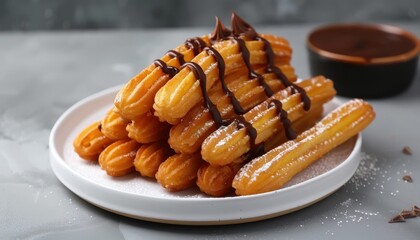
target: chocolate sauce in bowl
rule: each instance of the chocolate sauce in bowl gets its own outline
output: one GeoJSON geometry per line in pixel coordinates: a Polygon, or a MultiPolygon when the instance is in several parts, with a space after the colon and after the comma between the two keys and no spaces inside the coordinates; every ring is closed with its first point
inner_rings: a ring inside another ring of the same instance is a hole
{"type": "Polygon", "coordinates": [[[322,29],[312,34],[309,38],[309,42],[315,47],[332,53],[363,58],[368,62],[372,59],[377,58],[391,57],[403,54],[413,50],[416,46],[413,40],[401,34],[393,33],[379,27],[366,25],[350,24],[337,27],[333,26],[328,28],[322,29]]]}

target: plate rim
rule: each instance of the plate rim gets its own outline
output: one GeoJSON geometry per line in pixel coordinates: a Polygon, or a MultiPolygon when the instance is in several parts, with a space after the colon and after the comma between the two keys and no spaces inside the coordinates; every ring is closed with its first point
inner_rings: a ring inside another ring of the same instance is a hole
{"type": "MultiPolygon", "coordinates": [[[[117,190],[108,186],[102,185],[84,176],[69,166],[63,156],[58,152],[57,145],[57,133],[64,123],[66,119],[73,114],[79,108],[109,94],[116,94],[122,85],[112,87],[102,90],[80,100],[67,109],[64,113],[62,113],[55,123],[50,133],[49,140],[50,164],[56,177],[69,189],[78,196],[95,205],[109,211],[118,213],[121,215],[131,215],[131,213],[113,209],[105,204],[99,204],[85,196],[76,189],[74,189],[68,181],[62,176],[60,171],[68,171],[71,175],[75,175],[93,186],[98,187],[102,190],[113,192],[117,191],[127,197],[132,197],[150,201],[161,201],[175,203],[217,203],[215,204],[243,201],[257,201],[269,197],[274,197],[279,194],[290,191],[294,191],[298,189],[318,181],[327,177],[334,172],[338,171],[351,163],[351,161],[356,161],[354,171],[352,170],[348,177],[343,178],[342,183],[334,185],[333,189],[322,195],[321,199],[326,197],[338,189],[348,181],[354,174],[360,161],[359,153],[361,153],[362,137],[361,132],[357,136],[353,148],[347,158],[337,166],[319,175],[307,180],[291,186],[268,192],[258,194],[243,196],[230,196],[218,198],[216,197],[189,198],[175,197],[177,198],[163,198],[154,196],[150,196],[117,190]]],[[[195,225],[201,221],[183,221],[156,218],[162,222],[177,223],[181,224],[185,223],[189,225],[195,225]]],[[[334,97],[331,101],[338,105],[343,102],[334,97]]],[[[211,224],[204,225],[214,225],[209,221],[202,221],[211,224]]],[[[241,222],[248,222],[245,217],[241,222]]],[[[142,216],[137,216],[141,219],[146,219],[142,216]]],[[[228,225],[230,220],[225,220],[228,225]]],[[[301,209],[298,205],[295,207],[301,209]]],[[[220,221],[215,222],[220,224],[220,221]]],[[[271,213],[275,214],[276,212],[271,213]]]]}

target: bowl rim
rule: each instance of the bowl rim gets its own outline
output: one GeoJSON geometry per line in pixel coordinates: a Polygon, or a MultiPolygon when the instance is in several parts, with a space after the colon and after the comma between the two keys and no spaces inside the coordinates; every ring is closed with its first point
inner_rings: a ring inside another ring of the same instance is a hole
{"type": "Polygon", "coordinates": [[[411,59],[415,57],[419,54],[420,50],[420,39],[410,32],[400,27],[385,24],[363,23],[340,23],[336,24],[331,24],[318,27],[313,30],[308,34],[306,42],[308,48],[323,57],[337,61],[358,64],[370,65],[396,63],[406,61],[411,59]],[[402,54],[397,55],[388,57],[380,57],[367,59],[362,57],[346,55],[332,52],[325,50],[314,45],[310,40],[312,36],[320,31],[323,31],[331,29],[344,28],[348,28],[350,27],[357,27],[374,29],[389,33],[403,36],[412,41],[415,45],[415,47],[409,51],[402,54]]]}

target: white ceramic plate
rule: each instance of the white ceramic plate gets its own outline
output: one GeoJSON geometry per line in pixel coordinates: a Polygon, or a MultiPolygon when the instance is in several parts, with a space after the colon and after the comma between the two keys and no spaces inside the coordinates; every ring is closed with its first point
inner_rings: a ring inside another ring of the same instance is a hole
{"type": "MultiPolygon", "coordinates": [[[[102,119],[106,112],[111,106],[116,93],[121,86],[118,86],[93,95],[77,103],[65,112],[57,121],[52,130],[50,137],[50,163],[55,174],[64,185],[80,197],[97,206],[115,213],[131,217],[150,221],[181,224],[204,225],[227,224],[255,221],[285,214],[308,206],[326,197],[335,191],[348,181],[354,173],[360,161],[361,138],[360,134],[337,148],[294,178],[287,186],[279,190],[262,194],[247,196],[234,196],[219,198],[208,197],[202,194],[196,189],[174,193],[167,192],[158,183],[141,177],[137,173],[114,179],[101,170],[98,164],[80,159],[73,150],[72,142],[76,135],[90,123],[102,119]]],[[[339,104],[336,99],[327,104],[327,112],[339,104]]]]}

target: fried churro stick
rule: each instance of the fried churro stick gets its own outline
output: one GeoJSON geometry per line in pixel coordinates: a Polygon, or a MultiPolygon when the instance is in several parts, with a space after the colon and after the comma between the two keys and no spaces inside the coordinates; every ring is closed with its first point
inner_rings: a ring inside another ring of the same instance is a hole
{"type": "MultiPolygon", "coordinates": [[[[249,157],[245,155],[227,165],[223,166],[212,166],[206,162],[202,164],[197,174],[197,185],[201,191],[209,195],[218,197],[227,195],[233,191],[232,182],[239,169],[244,165],[249,157]]],[[[299,134],[313,126],[322,116],[323,109],[322,106],[312,106],[311,110],[303,116],[303,117],[292,123],[293,129],[299,134]]],[[[274,135],[267,140],[264,144],[264,150],[267,152],[285,142],[288,140],[283,132],[274,135]]]]}
{"type": "MultiPolygon", "coordinates": [[[[176,124],[180,119],[186,115],[189,110],[202,100],[202,94],[200,88],[200,82],[198,78],[190,67],[185,67],[157,92],[154,105],[155,113],[161,121],[166,121],[172,124],[176,124]]],[[[212,46],[220,55],[224,62],[225,70],[224,75],[228,75],[237,69],[246,67],[242,57],[241,49],[237,41],[231,40],[223,40],[212,46]]],[[[196,68],[200,68],[205,73],[206,91],[210,89],[219,78],[218,64],[214,57],[204,51],[191,60],[196,68]]],[[[253,68],[259,65],[263,65],[267,64],[267,60],[264,43],[257,40],[255,41],[245,41],[246,48],[250,51],[250,63],[253,68]]],[[[274,41],[273,46],[275,56],[274,60],[276,65],[286,65],[290,63],[291,50],[289,46],[282,45],[276,47],[274,41]]]]}
{"type": "MultiPolygon", "coordinates": [[[[168,142],[175,151],[183,153],[192,153],[198,151],[204,139],[218,128],[210,113],[203,105],[199,104],[194,107],[178,124],[171,128],[170,135],[168,142]]],[[[235,94],[242,108],[247,111],[256,105],[267,99],[264,89],[260,84],[256,78],[249,80],[247,76],[241,76],[246,79],[241,79],[228,84],[228,88],[235,94]]],[[[209,93],[211,99],[216,105],[223,119],[230,119],[236,116],[231,100],[228,95],[224,93],[221,86],[214,86],[209,93]]],[[[268,86],[275,92],[284,88],[283,84],[276,77],[274,73],[262,74],[268,86]]],[[[297,80],[292,67],[285,65],[280,67],[291,82],[297,80]]]]}
{"type": "Polygon", "coordinates": [[[213,166],[206,162],[203,162],[197,173],[197,179],[196,183],[202,192],[208,195],[218,197],[224,196],[232,192],[233,193],[232,182],[236,174],[243,165],[245,157],[237,162],[234,162],[224,166],[213,166]]]}
{"type": "Polygon", "coordinates": [[[201,165],[202,161],[201,157],[199,153],[193,154],[176,154],[170,157],[161,164],[160,165],[158,171],[155,176],[158,182],[165,188],[170,191],[178,191],[190,188],[194,185],[197,175],[198,170],[201,165]]]}
{"type": "Polygon", "coordinates": [[[155,174],[156,174],[161,163],[165,161],[167,158],[173,154],[173,150],[169,146],[168,144],[161,142],[154,142],[156,143],[146,144],[142,145],[137,152],[134,162],[135,169],[143,176],[153,178],[155,178],[155,174]]]}
{"type": "Polygon", "coordinates": [[[128,132],[128,137],[135,140],[140,143],[150,143],[162,140],[167,139],[169,131],[171,126],[165,122],[160,122],[159,119],[150,113],[137,117],[129,124],[127,125],[126,129],[128,132]]]}
{"type": "Polygon", "coordinates": [[[295,140],[289,141],[260,157],[255,159],[243,167],[234,178],[233,185],[238,195],[245,195],[261,193],[279,189],[294,176],[300,172],[325,154],[366,128],[374,119],[375,113],[371,105],[361,100],[352,100],[338,108],[329,114],[320,122],[310,129],[298,136],[295,140]]]}
{"type": "Polygon", "coordinates": [[[128,138],[128,133],[126,129],[128,123],[129,122],[125,120],[118,114],[120,113],[115,112],[115,107],[112,107],[107,113],[105,117],[102,119],[100,128],[102,133],[109,138],[113,140],[120,140],[128,138]]]}
{"type": "Polygon", "coordinates": [[[120,140],[111,144],[100,154],[99,159],[99,163],[102,169],[106,171],[108,175],[116,177],[125,175],[134,171],[134,167],[133,163],[137,151],[140,146],[140,144],[133,140],[128,139],[124,140],[120,140]]]}
{"type": "MultiPolygon", "coordinates": [[[[292,122],[299,118],[305,114],[304,105],[301,101],[301,97],[299,93],[291,94],[290,87],[277,93],[271,98],[258,105],[242,116],[250,123],[256,131],[257,135],[255,141],[255,145],[265,141],[274,134],[278,132],[283,128],[277,108],[271,105],[271,99],[281,100],[283,109],[287,112],[289,120],[292,122]]],[[[220,128],[207,137],[203,143],[201,152],[203,159],[213,165],[225,165],[245,154],[251,149],[251,140],[246,128],[240,128],[237,122],[235,121],[226,127],[220,128]]],[[[322,76],[318,76],[298,83],[298,85],[304,89],[313,104],[320,105],[332,99],[336,93],[332,81],[322,76]]]]}
{"type": "MultiPolygon", "coordinates": [[[[153,105],[156,92],[171,78],[171,74],[165,73],[163,67],[152,64],[134,77],[120,90],[115,99],[114,103],[124,117],[128,119],[132,119],[150,111],[153,105]]],[[[203,47],[211,45],[207,36],[204,36],[197,39],[195,44],[194,41],[189,41],[193,44],[204,45],[200,46],[192,47],[187,44],[183,44],[163,56],[160,60],[168,66],[171,66],[179,69],[183,62],[189,62],[196,55],[195,51],[201,51],[203,47]],[[183,59],[176,58],[177,52],[183,59]]]]}
{"type": "MultiPolygon", "coordinates": [[[[300,134],[305,131],[312,127],[322,118],[323,114],[323,105],[313,105],[309,111],[303,116],[292,123],[292,127],[297,134],[300,134]]],[[[267,152],[280,145],[288,140],[284,132],[284,129],[280,129],[282,130],[278,133],[273,135],[264,142],[264,150],[267,152]]]]}
{"type": "Polygon", "coordinates": [[[103,150],[112,143],[115,141],[107,137],[98,129],[100,123],[99,121],[93,123],[80,132],[76,137],[73,142],[73,146],[76,153],[82,158],[86,160],[92,160],[96,161],[103,150]]]}

